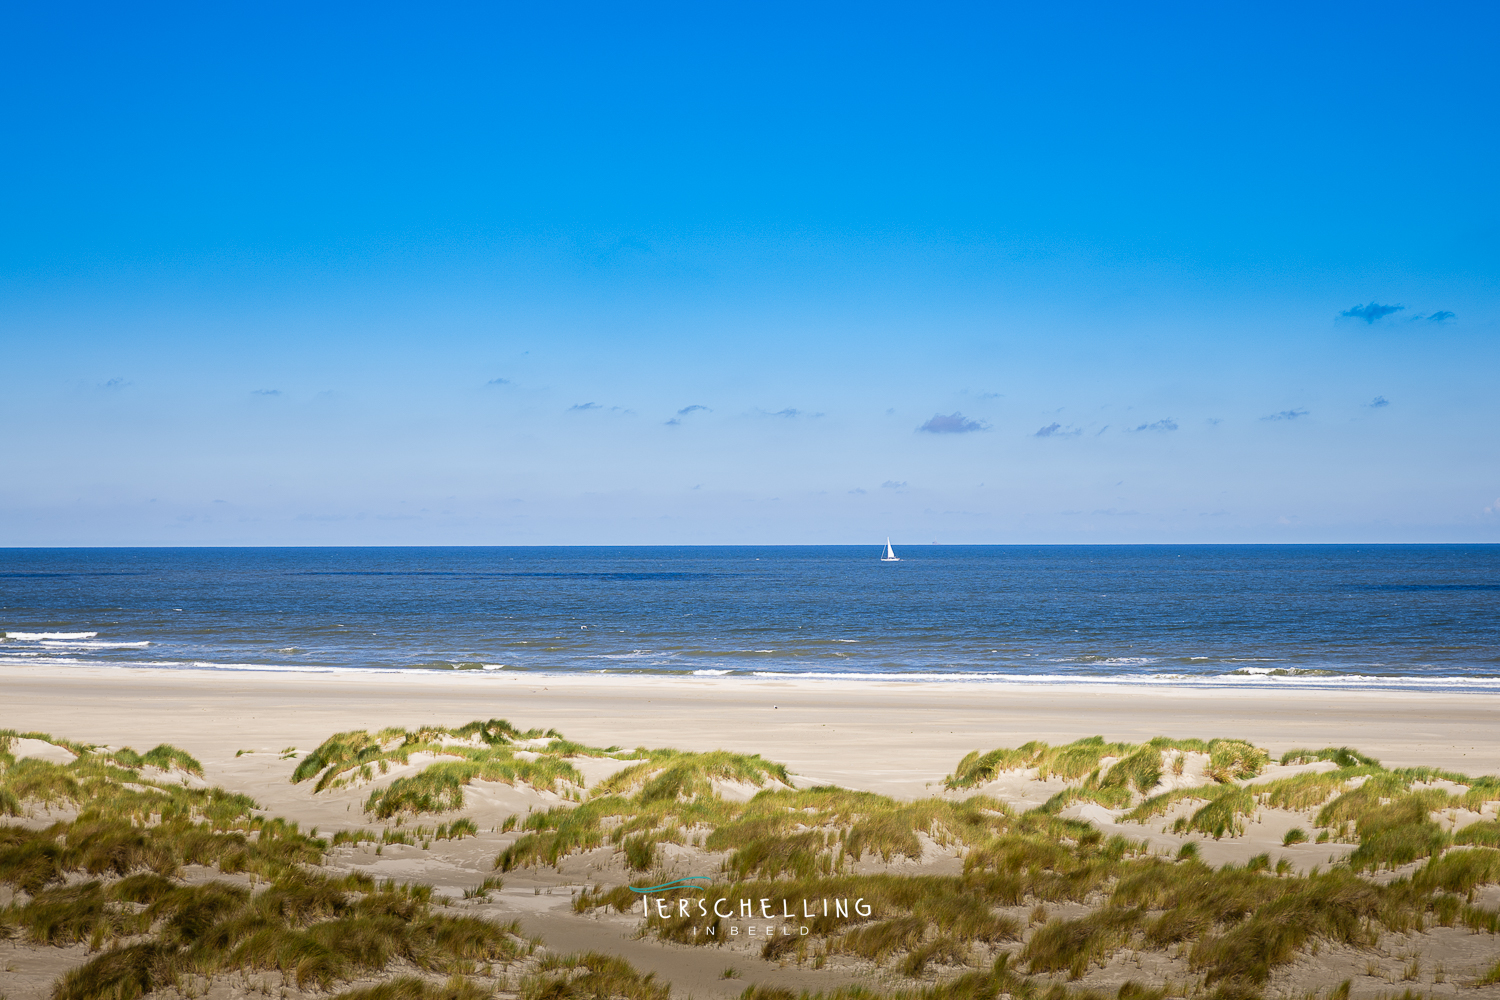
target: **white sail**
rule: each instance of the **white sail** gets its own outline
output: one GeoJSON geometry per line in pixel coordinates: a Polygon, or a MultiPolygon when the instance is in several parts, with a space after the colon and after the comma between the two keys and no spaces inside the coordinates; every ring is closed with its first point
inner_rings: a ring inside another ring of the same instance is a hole
{"type": "Polygon", "coordinates": [[[888,537],[885,551],[881,558],[881,561],[902,561],[895,554],[888,537]]]}

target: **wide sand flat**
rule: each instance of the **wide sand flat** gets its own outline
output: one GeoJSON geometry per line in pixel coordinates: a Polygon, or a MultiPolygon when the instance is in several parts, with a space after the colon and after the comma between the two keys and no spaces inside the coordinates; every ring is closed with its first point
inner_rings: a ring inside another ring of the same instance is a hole
{"type": "Polygon", "coordinates": [[[141,749],[166,739],[202,759],[209,779],[253,792],[273,811],[292,793],[283,776],[254,789],[255,757],[235,758],[236,750],[310,749],[336,731],[500,717],[522,727],[551,727],[589,745],[659,746],[761,753],[806,779],[907,797],[927,795],[967,752],[1040,740],[1057,743],[1097,734],[1112,740],[1138,741],[1155,735],[1244,738],[1279,754],[1294,747],[1354,746],[1392,766],[1429,765],[1472,774],[1500,774],[1500,695],[1403,692],[1175,688],[1156,685],[1041,686],[582,675],[396,673],[306,673],[0,668],[0,726],[141,749]]]}
{"type": "MultiPolygon", "coordinates": [[[[502,718],[522,728],[553,728],[584,744],[754,752],[786,764],[799,785],[829,783],[907,798],[932,795],[965,753],[1038,740],[1058,744],[1093,735],[1134,743],[1155,736],[1244,738],[1278,755],[1294,747],[1354,746],[1392,766],[1429,765],[1472,774],[1500,773],[1500,696],[1385,692],[1174,688],[1155,685],[1039,686],[576,675],[361,672],[318,674],[112,669],[0,668],[0,726],[141,751],[167,740],[201,760],[207,781],[254,796],[267,811],[325,831],[374,825],[362,809],[368,785],[312,793],[311,782],[288,781],[297,759],[337,731],[502,718]]],[[[572,895],[588,884],[619,884],[629,876],[615,847],[603,847],[545,866],[513,870],[490,902],[456,902],[473,913],[521,923],[557,951],[606,950],[671,983],[679,994],[729,1000],[748,982],[794,990],[824,990],[856,982],[899,990],[911,984],[887,969],[812,968],[761,959],[756,940],[698,949],[638,937],[639,916],[572,913],[572,895]],[[744,979],[720,979],[727,964],[742,970],[744,979]]],[[[560,803],[560,796],[523,785],[477,782],[469,787],[465,809],[481,826],[477,837],[422,846],[339,846],[327,858],[331,869],[428,883],[453,901],[492,871],[495,856],[518,836],[496,832],[505,816],[560,803]]],[[[1300,958],[1277,974],[1276,995],[1300,995],[1361,974],[1354,996],[1384,995],[1406,958],[1394,944],[1377,953],[1334,948],[1300,958]]],[[[1269,850],[1301,870],[1336,860],[1349,844],[1280,846],[1285,827],[1308,820],[1271,811],[1252,820],[1244,836],[1202,843],[1202,857],[1217,866],[1269,850]]],[[[87,959],[83,950],[13,945],[0,987],[12,1000],[44,1000],[59,973],[87,959]]],[[[1391,941],[1463,976],[1473,976],[1494,961],[1491,938],[1455,928],[1434,928],[1424,937],[1391,941]]],[[[1123,953],[1089,974],[1089,984],[1111,991],[1127,978],[1181,979],[1188,971],[1180,959],[1123,953]]],[[[1164,824],[1123,826],[1099,805],[1074,806],[1067,812],[1171,854],[1192,835],[1167,834],[1164,824]]],[[[1010,771],[982,790],[1019,808],[1035,805],[1062,786],[1010,771]]],[[[962,864],[951,851],[925,850],[921,861],[859,862],[855,869],[955,875],[962,864]]],[[[673,850],[664,863],[676,875],[717,870],[723,856],[673,850]]],[[[67,750],[37,741],[20,741],[16,753],[67,760],[67,750]]],[[[253,1000],[254,994],[226,979],[206,1000],[253,1000]]],[[[590,786],[621,764],[583,760],[590,786]]],[[[387,782],[423,763],[416,760],[375,780],[387,782]]],[[[1082,915],[1087,907],[1060,903],[1055,915],[1082,915]]],[[[1493,907],[1500,899],[1487,887],[1475,901],[1493,907]]],[[[1267,777],[1332,764],[1268,769],[1267,777]]],[[[43,809],[25,822],[44,823],[59,817],[43,809]]],[[[1200,760],[1182,780],[1202,781],[1200,760]]],[[[281,991],[290,1000],[311,1000],[311,993],[281,991]]],[[[1029,908],[1010,915],[1025,922],[1029,908]]]]}

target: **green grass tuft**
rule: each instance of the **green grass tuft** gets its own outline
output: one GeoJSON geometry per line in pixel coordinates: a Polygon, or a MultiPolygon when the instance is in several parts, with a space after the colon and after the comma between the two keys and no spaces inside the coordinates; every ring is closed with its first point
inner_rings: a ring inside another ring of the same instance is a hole
{"type": "Polygon", "coordinates": [[[944,780],[944,787],[950,790],[973,788],[990,781],[1003,771],[1036,768],[1039,781],[1056,777],[1072,783],[1102,770],[1102,778],[1095,776],[1093,788],[1133,789],[1144,795],[1161,780],[1165,750],[1207,754],[1210,758],[1209,774],[1223,783],[1255,776],[1270,761],[1267,752],[1240,740],[1218,739],[1210,741],[1157,737],[1144,744],[1110,743],[1097,735],[1058,747],[1034,741],[1013,749],[1001,748],[984,753],[973,751],[944,780]],[[1101,768],[1105,757],[1117,758],[1107,770],[1101,768]]]}
{"type": "Polygon", "coordinates": [[[595,952],[585,954],[554,957],[549,955],[540,965],[539,971],[521,982],[520,1000],[669,1000],[670,986],[655,980],[654,974],[641,974],[622,958],[595,952]]]}
{"type": "Polygon", "coordinates": [[[1453,833],[1453,844],[1470,845],[1492,847],[1500,847],[1500,821],[1491,820],[1473,823],[1453,833]]]}
{"type": "Polygon", "coordinates": [[[138,754],[129,747],[124,747],[107,755],[108,759],[122,767],[134,769],[150,766],[165,771],[176,769],[201,777],[203,770],[201,763],[185,751],[164,743],[143,754],[138,754]]]}
{"type": "Polygon", "coordinates": [[[1315,751],[1307,749],[1295,749],[1283,754],[1278,763],[1284,766],[1310,763],[1320,761],[1332,761],[1342,768],[1349,768],[1365,765],[1379,767],[1379,761],[1346,746],[1337,748],[1330,747],[1315,751]]]}
{"type": "Polygon", "coordinates": [[[740,781],[762,788],[770,779],[789,785],[791,780],[783,765],[764,760],[758,756],[719,751],[699,753],[664,750],[642,751],[651,755],[649,760],[615,773],[598,785],[597,793],[608,795],[634,795],[643,803],[685,800],[712,794],[712,780],[740,781]]]}
{"type": "Polygon", "coordinates": [[[336,995],[334,1000],[489,1000],[491,992],[464,978],[457,977],[440,986],[414,976],[403,976],[372,986],[344,991],[336,995]]]}
{"type": "Polygon", "coordinates": [[[1093,963],[1104,961],[1127,943],[1142,919],[1142,915],[1137,909],[1106,907],[1075,920],[1053,919],[1041,927],[1029,940],[1020,955],[1021,960],[1027,962],[1032,973],[1067,971],[1072,979],[1081,977],[1093,963]]]}
{"type": "Polygon", "coordinates": [[[1269,753],[1245,741],[1235,740],[1214,740],[1209,747],[1210,762],[1207,774],[1223,783],[1255,777],[1269,762],[1269,753]]]}

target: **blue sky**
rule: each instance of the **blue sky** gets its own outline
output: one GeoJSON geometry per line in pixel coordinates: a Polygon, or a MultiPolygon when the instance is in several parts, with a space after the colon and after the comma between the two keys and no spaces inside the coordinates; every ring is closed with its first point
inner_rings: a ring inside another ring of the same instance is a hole
{"type": "Polygon", "coordinates": [[[1500,541],[1498,105],[1494,5],[457,5],[261,5],[11,5],[0,24],[0,72],[8,99],[0,169],[1,545],[768,543],[1500,541]]]}

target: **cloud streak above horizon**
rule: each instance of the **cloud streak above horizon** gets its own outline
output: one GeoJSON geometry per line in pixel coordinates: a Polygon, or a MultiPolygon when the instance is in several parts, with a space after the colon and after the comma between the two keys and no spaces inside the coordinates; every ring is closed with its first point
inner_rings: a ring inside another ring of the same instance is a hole
{"type": "Polygon", "coordinates": [[[1404,309],[1404,305],[1392,305],[1380,304],[1373,301],[1363,305],[1357,305],[1340,313],[1340,317],[1360,320],[1372,326],[1377,321],[1404,309]]]}
{"type": "Polygon", "coordinates": [[[966,418],[960,411],[949,415],[936,414],[917,428],[918,432],[937,434],[959,434],[976,432],[986,430],[987,426],[983,422],[966,418]]]}

